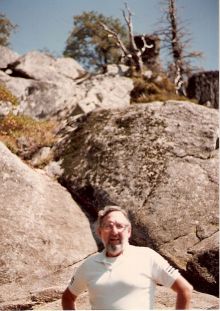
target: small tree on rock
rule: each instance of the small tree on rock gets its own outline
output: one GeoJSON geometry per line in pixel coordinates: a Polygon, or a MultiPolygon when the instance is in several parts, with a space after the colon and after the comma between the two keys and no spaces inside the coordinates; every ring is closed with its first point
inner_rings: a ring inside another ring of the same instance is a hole
{"type": "Polygon", "coordinates": [[[92,68],[97,69],[109,63],[118,63],[120,56],[118,49],[115,44],[114,40],[107,37],[105,32],[100,26],[100,22],[110,25],[110,27],[114,28],[121,37],[126,43],[127,39],[127,34],[126,27],[122,25],[119,19],[105,16],[93,11],[88,12],[83,12],[83,14],[74,17],[74,27],[69,36],[67,40],[66,45],[64,52],[63,51],[64,56],[71,57],[78,61],[88,69],[92,68]]]}

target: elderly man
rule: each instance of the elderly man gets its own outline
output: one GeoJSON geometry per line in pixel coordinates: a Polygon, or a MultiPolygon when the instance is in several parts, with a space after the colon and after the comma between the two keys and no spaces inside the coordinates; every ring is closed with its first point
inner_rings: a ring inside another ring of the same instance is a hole
{"type": "Polygon", "coordinates": [[[153,309],[153,306],[156,284],[160,284],[171,288],[177,293],[176,302],[176,309],[189,309],[192,290],[192,286],[179,274],[178,270],[174,269],[166,260],[153,250],[147,247],[139,247],[130,245],[128,241],[131,235],[131,224],[125,211],[117,206],[107,206],[105,209],[99,212],[97,224],[97,232],[103,243],[105,248],[102,252],[88,257],[77,270],[75,274],[67,288],[64,292],[62,298],[62,305],[64,310],[75,310],[75,301],[78,295],[87,289],[89,293],[90,301],[92,309],[100,310],[113,309],[119,310],[128,309],[153,309]]]}

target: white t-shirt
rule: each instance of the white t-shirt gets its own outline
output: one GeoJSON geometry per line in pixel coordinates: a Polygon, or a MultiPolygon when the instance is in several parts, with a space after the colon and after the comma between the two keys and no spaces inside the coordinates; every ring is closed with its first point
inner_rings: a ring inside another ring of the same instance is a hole
{"type": "Polygon", "coordinates": [[[153,309],[155,289],[157,283],[170,288],[179,275],[178,270],[174,269],[164,258],[150,248],[127,245],[124,251],[120,256],[114,257],[105,257],[105,251],[88,257],[77,270],[68,287],[71,292],[77,296],[88,288],[92,309],[101,310],[105,310],[114,309],[118,310],[129,309],[153,309]]]}

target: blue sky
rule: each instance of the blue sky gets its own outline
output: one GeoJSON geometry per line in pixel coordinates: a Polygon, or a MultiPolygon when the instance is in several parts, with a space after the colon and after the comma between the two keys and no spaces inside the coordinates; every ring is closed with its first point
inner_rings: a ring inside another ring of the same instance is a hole
{"type": "MultiPolygon", "coordinates": [[[[56,56],[61,56],[65,47],[65,43],[69,33],[73,27],[73,16],[81,14],[84,11],[96,11],[105,15],[120,18],[123,24],[125,24],[122,14],[122,9],[124,9],[124,1],[118,0],[0,0],[0,12],[5,14],[13,23],[19,26],[17,32],[11,36],[11,48],[20,54],[33,50],[42,50],[47,49],[56,56]]],[[[219,34],[219,22],[218,18],[219,14],[218,4],[218,0],[176,0],[179,15],[183,21],[186,21],[187,30],[191,33],[192,41],[192,50],[197,50],[203,52],[204,56],[201,60],[195,64],[202,67],[206,70],[214,70],[218,69],[218,65],[219,55],[218,50],[219,44],[218,40],[219,34]]],[[[137,35],[144,33],[149,34],[157,29],[156,25],[161,15],[161,0],[127,0],[128,6],[134,14],[132,18],[134,31],[137,35]]]]}

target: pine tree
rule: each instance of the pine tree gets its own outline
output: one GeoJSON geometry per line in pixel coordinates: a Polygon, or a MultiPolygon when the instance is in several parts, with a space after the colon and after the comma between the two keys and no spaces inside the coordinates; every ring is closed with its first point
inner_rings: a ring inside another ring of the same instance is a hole
{"type": "Polygon", "coordinates": [[[97,69],[109,63],[119,63],[120,54],[116,45],[113,39],[107,37],[105,32],[101,26],[100,27],[100,22],[104,23],[109,25],[117,31],[126,43],[127,37],[126,27],[122,25],[119,19],[105,16],[93,11],[88,12],[84,12],[80,15],[74,17],[74,26],[66,42],[66,46],[63,54],[64,56],[71,57],[80,62],[84,67],[88,69],[92,68],[97,69]]]}

